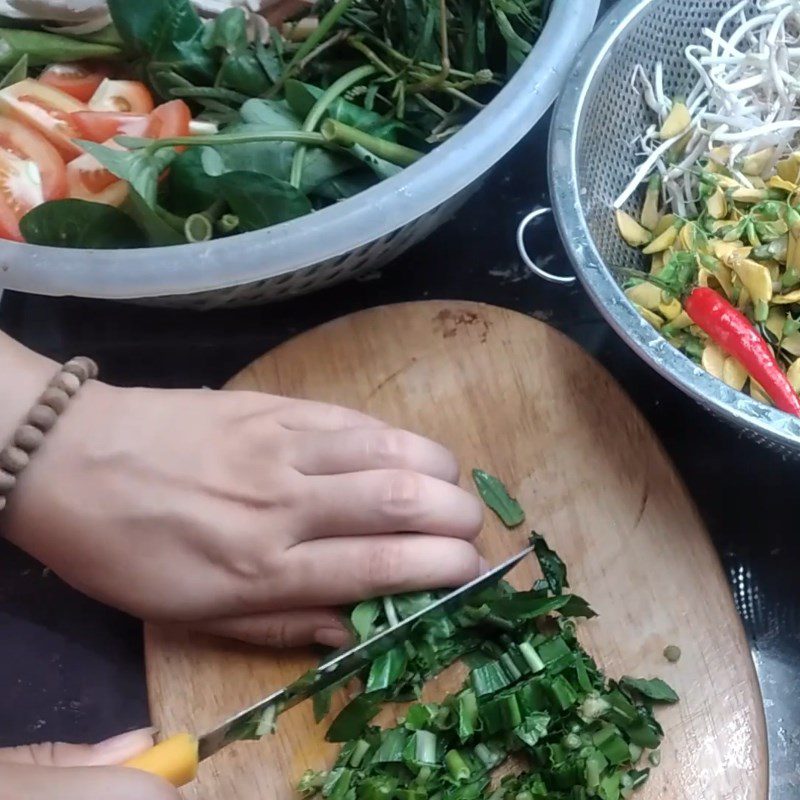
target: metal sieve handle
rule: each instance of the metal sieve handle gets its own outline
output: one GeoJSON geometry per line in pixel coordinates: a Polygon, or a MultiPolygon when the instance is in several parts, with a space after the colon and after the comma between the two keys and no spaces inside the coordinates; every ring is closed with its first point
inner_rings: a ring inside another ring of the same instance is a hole
{"type": "Polygon", "coordinates": [[[553,212],[550,207],[543,207],[534,210],[529,213],[522,219],[517,228],[516,239],[519,254],[526,266],[539,277],[552,283],[563,285],[570,285],[576,282],[576,277],[557,275],[549,272],[540,267],[532,260],[527,251],[524,240],[525,233],[530,223],[544,214],[553,212]]]}

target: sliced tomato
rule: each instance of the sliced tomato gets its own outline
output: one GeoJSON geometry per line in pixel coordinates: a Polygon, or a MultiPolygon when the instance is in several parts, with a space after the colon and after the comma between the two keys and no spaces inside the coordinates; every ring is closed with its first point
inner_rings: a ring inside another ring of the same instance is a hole
{"type": "Polygon", "coordinates": [[[84,104],[62,91],[40,83],[32,79],[26,79],[0,90],[0,113],[14,118],[39,132],[54,145],[66,161],[79,155],[82,151],[72,140],[79,137],[69,115],[87,109],[84,104]]]}
{"type": "Polygon", "coordinates": [[[192,120],[190,107],[183,100],[173,100],[158,106],[150,115],[150,122],[146,135],[151,138],[159,139],[185,136],[189,135],[190,125],[192,120]]]}
{"type": "Polygon", "coordinates": [[[80,134],[80,138],[101,143],[120,135],[142,137],[146,135],[151,119],[146,115],[117,112],[103,112],[90,110],[77,112],[71,115],[71,121],[80,134]]]}
{"type": "Polygon", "coordinates": [[[0,153],[5,153],[18,159],[34,164],[40,177],[44,200],[60,199],[66,196],[66,170],[64,162],[56,148],[41,135],[15,120],[7,117],[0,117],[0,153]]]}
{"type": "Polygon", "coordinates": [[[89,109],[95,111],[119,112],[139,114],[148,114],[154,109],[154,103],[151,93],[142,82],[104,79],[89,101],[89,109]]]}
{"type": "Polygon", "coordinates": [[[44,201],[41,177],[34,162],[22,159],[2,149],[0,153],[0,238],[16,241],[24,241],[20,230],[19,223],[23,216],[44,201]]]}
{"type": "Polygon", "coordinates": [[[39,82],[59,90],[85,103],[89,101],[95,93],[100,85],[109,75],[109,70],[101,67],[89,66],[77,62],[73,63],[59,63],[48,66],[39,77],[39,82]]]}
{"type": "MultiPolygon", "coordinates": [[[[93,156],[88,153],[84,153],[67,164],[66,171],[69,197],[117,206],[121,204],[127,196],[128,190],[128,183],[121,180],[108,170],[93,156]]],[[[102,143],[108,148],[120,150],[124,149],[112,139],[102,143]]]]}

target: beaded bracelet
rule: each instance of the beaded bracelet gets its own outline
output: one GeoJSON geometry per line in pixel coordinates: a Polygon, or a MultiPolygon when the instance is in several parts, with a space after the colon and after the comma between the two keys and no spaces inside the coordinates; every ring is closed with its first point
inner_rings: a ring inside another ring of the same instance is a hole
{"type": "Polygon", "coordinates": [[[9,494],[16,486],[18,475],[27,467],[34,452],[39,449],[46,435],[69,404],[70,400],[87,380],[95,379],[98,374],[97,364],[91,359],[84,357],[75,357],[64,364],[29,413],[25,421],[16,431],[7,446],[0,451],[0,512],[5,508],[9,494]]]}

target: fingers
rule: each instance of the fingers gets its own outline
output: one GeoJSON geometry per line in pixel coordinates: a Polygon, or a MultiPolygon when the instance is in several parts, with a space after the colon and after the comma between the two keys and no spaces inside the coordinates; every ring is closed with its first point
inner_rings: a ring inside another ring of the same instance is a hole
{"type": "Polygon", "coordinates": [[[162,779],[139,770],[120,767],[87,767],[53,768],[0,763],[0,797],[29,800],[115,800],[181,800],[177,790],[162,779]]]}
{"type": "Polygon", "coordinates": [[[454,484],[458,479],[458,464],[453,454],[444,447],[426,438],[407,431],[386,427],[369,427],[320,432],[297,432],[292,434],[290,442],[291,451],[290,458],[294,468],[306,476],[338,474],[380,469],[404,469],[422,473],[454,484]]]}
{"type": "Polygon", "coordinates": [[[101,800],[180,800],[178,792],[162,779],[134,769],[106,766],[121,763],[141,753],[153,745],[153,728],[124,733],[95,745],[76,745],[61,743],[47,743],[0,750],[0,797],[21,798],[29,800],[101,800]]]}
{"type": "Polygon", "coordinates": [[[309,587],[314,587],[315,602],[338,606],[368,597],[429,589],[461,586],[486,571],[487,566],[472,543],[456,538],[411,534],[396,536],[351,537],[319,540],[298,544],[287,553],[286,568],[286,604],[301,607],[308,603],[309,587]]]}
{"type": "Polygon", "coordinates": [[[306,496],[301,511],[300,538],[308,540],[324,537],[403,532],[408,531],[467,539],[474,539],[482,527],[483,507],[476,497],[457,486],[430,476],[406,470],[373,470],[348,474],[307,477],[302,484],[306,496]]]}
{"type": "Polygon", "coordinates": [[[0,763],[31,765],[46,767],[65,767],[110,765],[122,763],[148,749],[154,742],[153,736],[155,729],[148,728],[124,733],[93,745],[79,745],[63,743],[51,743],[35,744],[12,748],[0,749],[0,763]]]}
{"type": "Polygon", "coordinates": [[[386,423],[352,409],[320,402],[292,399],[278,406],[275,412],[275,417],[282,426],[290,430],[303,431],[332,431],[357,428],[380,428],[387,427],[386,423]]]}
{"type": "Polygon", "coordinates": [[[310,608],[212,620],[193,625],[194,630],[213,635],[236,639],[249,643],[272,648],[294,647],[315,643],[334,648],[342,647],[351,643],[351,636],[340,617],[332,609],[310,608]]]}

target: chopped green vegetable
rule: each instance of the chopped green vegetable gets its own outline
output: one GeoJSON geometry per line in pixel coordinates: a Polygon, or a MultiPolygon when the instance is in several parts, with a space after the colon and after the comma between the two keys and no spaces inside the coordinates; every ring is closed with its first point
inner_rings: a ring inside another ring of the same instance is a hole
{"type": "Polygon", "coordinates": [[[480,469],[473,469],[472,473],[473,479],[481,497],[486,505],[498,516],[507,527],[512,528],[521,524],[525,519],[525,513],[517,500],[510,496],[504,484],[497,478],[480,469]]]}
{"type": "Polygon", "coordinates": [[[569,587],[566,566],[560,558],[547,544],[543,537],[533,532],[530,543],[534,546],[534,551],[550,590],[555,595],[561,595],[564,587],[569,587]]]}
{"type": "Polygon", "coordinates": [[[662,680],[657,678],[648,680],[642,679],[637,679],[626,676],[620,681],[620,685],[625,688],[637,692],[642,696],[654,702],[669,703],[674,703],[678,701],[678,695],[667,683],[662,680]]]}
{"type": "MultiPolygon", "coordinates": [[[[591,611],[582,599],[561,593],[567,584],[566,567],[540,536],[534,540],[546,579],[529,592],[515,592],[506,582],[484,591],[450,616],[442,614],[418,622],[408,641],[375,661],[362,677],[368,686],[382,686],[381,691],[358,695],[335,720],[326,738],[344,743],[330,773],[304,775],[297,789],[306,795],[350,800],[623,800],[648,778],[649,771],[635,769],[646,747],[653,765],[664,733],[653,715],[652,704],[674,694],[662,681],[624,679],[618,684],[608,681],[590,656],[579,646],[573,616],[591,611]],[[383,729],[368,726],[383,701],[418,694],[425,679],[460,657],[470,670],[461,689],[438,703],[413,703],[394,727],[383,729]],[[495,789],[489,789],[490,773],[514,753],[527,765],[521,774],[503,778],[495,789]]],[[[353,609],[350,620],[362,639],[432,603],[439,593],[424,592],[362,603],[353,609]]]]}

